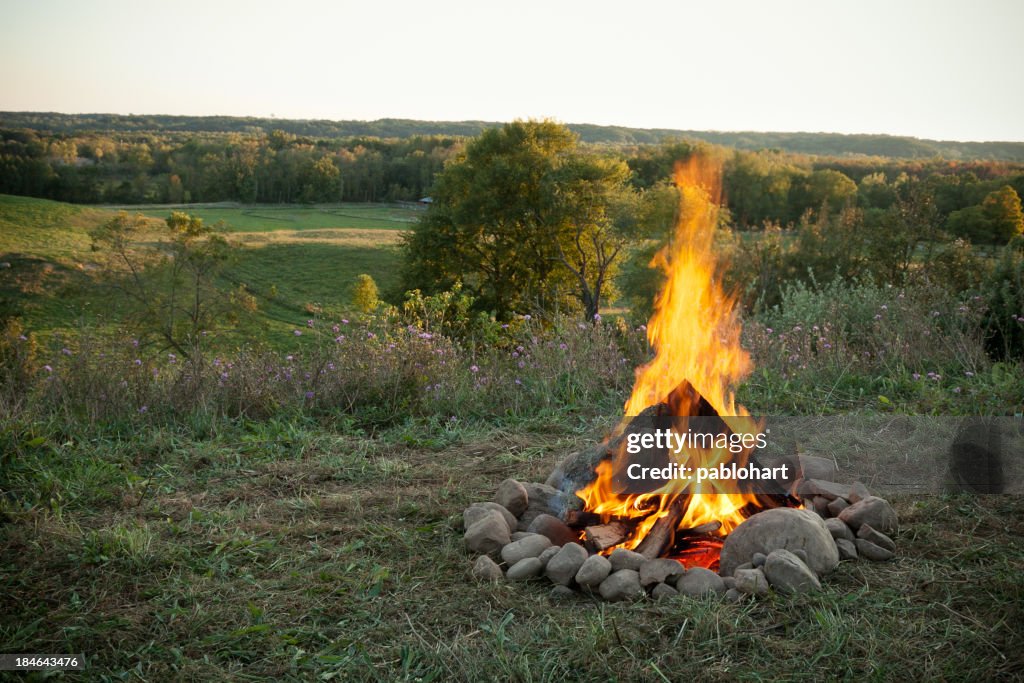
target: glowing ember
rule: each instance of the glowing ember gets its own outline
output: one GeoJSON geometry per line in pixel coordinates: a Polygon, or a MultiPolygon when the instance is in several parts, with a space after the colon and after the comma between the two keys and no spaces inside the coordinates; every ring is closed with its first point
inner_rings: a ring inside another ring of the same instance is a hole
{"type": "MultiPolygon", "coordinates": [[[[648,325],[648,338],[656,354],[651,362],[637,369],[635,385],[625,407],[626,416],[636,416],[649,407],[667,402],[669,414],[684,417],[710,414],[719,416],[734,433],[756,431],[756,425],[743,408],[735,405],[733,388],[752,368],[749,354],[740,347],[740,327],[733,298],[724,292],[718,278],[718,266],[712,250],[720,197],[720,167],[706,158],[696,156],[676,168],[675,180],[681,195],[681,215],[672,241],[656,255],[651,265],[665,270],[667,280],[655,303],[655,312],[648,325]]],[[[597,479],[576,494],[585,502],[585,510],[599,514],[602,520],[640,520],[626,540],[602,552],[609,553],[616,547],[637,549],[661,518],[680,520],[674,529],[682,531],[719,521],[715,536],[687,539],[664,550],[688,566],[715,567],[722,539],[759,506],[754,495],[719,488],[720,481],[674,482],[650,493],[621,494],[613,480],[615,461],[604,461],[597,467],[597,479]]],[[[691,449],[669,457],[681,465],[713,467],[722,462],[745,462],[749,452],[738,455],[725,449],[691,449]]],[[[628,418],[619,427],[618,434],[627,427],[628,418]]]]}

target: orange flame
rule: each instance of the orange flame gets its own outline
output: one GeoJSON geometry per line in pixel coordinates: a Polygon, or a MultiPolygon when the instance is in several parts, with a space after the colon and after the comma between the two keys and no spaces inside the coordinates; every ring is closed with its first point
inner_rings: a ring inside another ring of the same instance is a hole
{"type": "MultiPolygon", "coordinates": [[[[651,264],[665,271],[667,279],[655,302],[655,311],[648,325],[648,339],[656,354],[652,361],[637,369],[634,388],[625,406],[626,416],[635,416],[648,407],[665,401],[685,379],[736,432],[749,432],[752,420],[745,409],[736,405],[733,388],[753,367],[748,353],[740,347],[740,325],[735,308],[735,299],[725,293],[719,279],[718,263],[713,252],[713,240],[719,214],[721,166],[703,157],[696,156],[676,167],[675,180],[681,196],[681,212],[672,241],[656,255],[651,264]]],[[[585,509],[600,515],[604,521],[614,518],[644,518],[634,532],[619,547],[636,548],[684,488],[676,481],[653,493],[624,495],[616,493],[612,478],[615,467],[610,460],[598,465],[596,480],[576,494],[585,501],[585,509]]],[[[745,519],[740,510],[755,498],[751,495],[721,491],[715,480],[687,484],[688,501],[677,529],[688,529],[713,521],[722,522],[718,534],[724,536],[745,519]]],[[[684,464],[710,467],[734,459],[727,450],[687,451],[674,458],[684,464]]],[[[688,414],[695,414],[695,406],[678,406],[688,414]]],[[[619,427],[620,434],[628,423],[628,418],[619,427]]]]}

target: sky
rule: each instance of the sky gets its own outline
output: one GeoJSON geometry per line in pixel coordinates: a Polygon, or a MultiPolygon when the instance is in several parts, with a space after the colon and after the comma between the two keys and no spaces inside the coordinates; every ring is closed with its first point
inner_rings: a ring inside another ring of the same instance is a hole
{"type": "Polygon", "coordinates": [[[619,2],[560,0],[398,2],[394,0],[293,0],[272,3],[225,0],[0,0],[0,110],[242,116],[371,120],[380,118],[505,121],[548,117],[562,122],[689,130],[881,133],[947,140],[1024,140],[1024,94],[1019,70],[1024,61],[1024,3],[1020,0],[713,1],[619,2]]]}

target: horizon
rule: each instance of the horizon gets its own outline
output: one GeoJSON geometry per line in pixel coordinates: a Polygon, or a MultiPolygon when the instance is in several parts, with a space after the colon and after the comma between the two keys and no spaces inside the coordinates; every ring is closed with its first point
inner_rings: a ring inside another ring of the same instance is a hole
{"type": "Polygon", "coordinates": [[[1009,0],[986,0],[972,4],[916,0],[895,6],[874,0],[851,7],[793,0],[767,5],[746,0],[707,6],[652,1],[626,12],[611,2],[524,3],[515,10],[452,0],[424,12],[419,5],[398,0],[372,5],[296,0],[286,16],[249,3],[183,0],[172,7],[154,2],[45,0],[8,7],[0,35],[0,109],[19,112],[116,113],[144,116],[215,116],[340,121],[406,120],[503,122],[519,119],[548,119],[585,125],[688,131],[882,135],[954,142],[1024,142],[1024,92],[1007,82],[1008,65],[1024,61],[1024,47],[1013,33],[1024,18],[1024,6],[1009,0]]]}
{"type": "Polygon", "coordinates": [[[762,135],[778,134],[791,135],[834,135],[850,137],[883,137],[911,139],[928,142],[974,144],[1024,144],[1024,140],[995,139],[987,140],[947,139],[888,133],[862,132],[847,132],[820,130],[774,130],[732,129],[654,128],[617,124],[600,124],[584,121],[564,121],[551,117],[520,117],[504,120],[460,119],[424,119],[389,116],[367,119],[348,119],[313,117],[287,117],[214,113],[206,114],[175,114],[160,112],[135,112],[85,111],[3,110],[0,114],[51,114],[64,116],[170,117],[188,119],[205,118],[217,118],[336,123],[373,123],[385,121],[405,121],[421,123],[454,124],[487,124],[502,125],[519,120],[551,120],[567,127],[580,126],[592,126],[602,128],[621,128],[629,130],[678,132],[682,133],[737,134],[748,133],[762,135]]]}

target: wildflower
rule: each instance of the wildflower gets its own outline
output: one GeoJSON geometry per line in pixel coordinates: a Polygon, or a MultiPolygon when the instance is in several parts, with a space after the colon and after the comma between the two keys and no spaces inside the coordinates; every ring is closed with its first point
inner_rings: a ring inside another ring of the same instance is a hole
{"type": "Polygon", "coordinates": [[[939,311],[932,311],[931,315],[933,316],[931,317],[938,317],[941,315],[939,311]]]}
{"type": "Polygon", "coordinates": [[[327,368],[332,371],[336,369],[336,367],[334,363],[333,362],[329,362],[327,365],[327,368]]]}
{"type": "Polygon", "coordinates": [[[881,320],[882,316],[880,314],[876,314],[874,317],[875,320],[881,320]]]}
{"type": "Polygon", "coordinates": [[[647,330],[646,325],[642,324],[637,328],[638,330],[639,331],[644,332],[647,330]]]}
{"type": "Polygon", "coordinates": [[[974,375],[975,374],[971,371],[966,371],[965,374],[968,377],[973,377],[974,375]]]}
{"type": "Polygon", "coordinates": [[[71,356],[72,354],[71,350],[65,347],[66,348],[62,348],[61,352],[62,354],[67,356],[71,356]]]}
{"type": "Polygon", "coordinates": [[[426,340],[432,339],[432,334],[427,332],[423,332],[418,335],[420,339],[428,339],[426,340]]]}
{"type": "Polygon", "coordinates": [[[305,398],[308,400],[313,399],[314,395],[314,391],[307,391],[305,394],[305,398]]]}
{"type": "Polygon", "coordinates": [[[600,322],[602,318],[601,318],[600,314],[596,313],[595,314],[593,317],[594,321],[596,322],[600,322]]]}
{"type": "Polygon", "coordinates": [[[228,379],[229,377],[228,373],[226,372],[222,372],[220,375],[220,379],[223,381],[228,379]]]}
{"type": "Polygon", "coordinates": [[[331,327],[333,333],[337,334],[340,330],[340,326],[336,324],[331,327]]]}
{"type": "Polygon", "coordinates": [[[21,341],[28,341],[28,339],[25,335],[21,334],[23,335],[19,335],[18,339],[21,341]]]}
{"type": "Polygon", "coordinates": [[[528,321],[532,319],[531,315],[527,314],[523,316],[524,321],[525,320],[528,321]]]}
{"type": "Polygon", "coordinates": [[[376,337],[375,333],[368,331],[366,334],[367,338],[370,339],[376,338],[376,337]]]}
{"type": "Polygon", "coordinates": [[[802,331],[802,327],[798,325],[793,327],[793,332],[800,332],[802,331]]]}
{"type": "Polygon", "coordinates": [[[131,342],[132,346],[136,348],[138,347],[140,343],[138,339],[132,339],[131,342]]]}
{"type": "Polygon", "coordinates": [[[293,335],[297,337],[302,335],[302,331],[298,329],[296,329],[293,331],[293,335]]]}
{"type": "Polygon", "coordinates": [[[957,394],[961,393],[961,389],[958,385],[957,387],[954,387],[952,391],[957,394]]]}
{"type": "Polygon", "coordinates": [[[825,349],[831,349],[832,347],[832,345],[828,343],[825,343],[824,346],[825,349]]]}
{"type": "Polygon", "coordinates": [[[520,360],[517,364],[517,367],[521,369],[525,368],[526,365],[524,361],[520,360]]]}
{"type": "Polygon", "coordinates": [[[512,358],[514,359],[519,357],[520,355],[518,351],[513,351],[511,355],[512,358]]]}
{"type": "Polygon", "coordinates": [[[341,321],[344,324],[349,324],[349,320],[343,318],[341,321]]]}
{"type": "Polygon", "coordinates": [[[139,366],[143,365],[141,359],[136,359],[132,362],[134,362],[134,365],[139,366]]]}
{"type": "Polygon", "coordinates": [[[53,369],[50,365],[46,364],[48,365],[44,365],[43,368],[47,373],[52,373],[53,369]]]}
{"type": "Polygon", "coordinates": [[[563,342],[559,344],[559,348],[564,351],[568,349],[568,345],[565,343],[563,342]]]}
{"type": "Polygon", "coordinates": [[[509,327],[510,326],[506,323],[501,325],[501,329],[508,329],[509,327]]]}
{"type": "Polygon", "coordinates": [[[520,352],[521,353],[525,351],[524,347],[520,345],[516,347],[516,351],[520,352]]]}
{"type": "Polygon", "coordinates": [[[912,374],[912,377],[914,381],[920,380],[921,376],[920,374],[915,372],[915,373],[912,374]]]}
{"type": "Polygon", "coordinates": [[[344,335],[340,335],[335,338],[335,342],[340,344],[345,338],[345,336],[344,335]]]}
{"type": "Polygon", "coordinates": [[[309,319],[306,324],[308,328],[313,328],[314,326],[314,321],[313,319],[309,319]]]}
{"type": "Polygon", "coordinates": [[[768,327],[767,329],[766,327],[766,333],[769,334],[773,334],[773,328],[768,327]]]}
{"type": "Polygon", "coordinates": [[[146,405],[142,405],[138,410],[139,414],[144,414],[148,412],[148,406],[146,405]]]}
{"type": "Polygon", "coordinates": [[[476,373],[479,371],[479,367],[478,366],[474,364],[475,365],[471,365],[470,370],[471,372],[476,373]]]}
{"type": "Polygon", "coordinates": [[[882,304],[880,308],[883,311],[887,311],[888,309],[888,308],[887,304],[882,304]]]}
{"type": "Polygon", "coordinates": [[[520,379],[515,377],[514,382],[517,385],[521,385],[522,383],[520,379]]]}
{"type": "Polygon", "coordinates": [[[287,355],[285,358],[286,361],[290,361],[294,360],[294,356],[292,355],[287,355]]]}
{"type": "Polygon", "coordinates": [[[177,358],[175,354],[169,352],[168,357],[168,362],[174,364],[172,363],[176,363],[177,358]]]}

